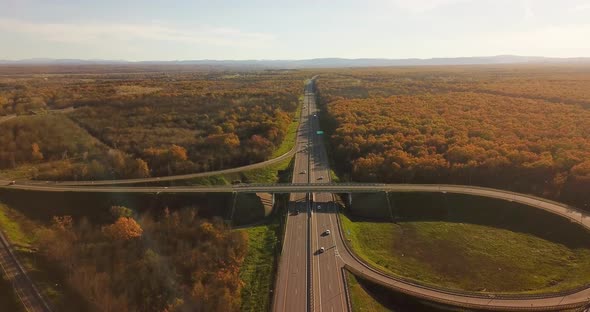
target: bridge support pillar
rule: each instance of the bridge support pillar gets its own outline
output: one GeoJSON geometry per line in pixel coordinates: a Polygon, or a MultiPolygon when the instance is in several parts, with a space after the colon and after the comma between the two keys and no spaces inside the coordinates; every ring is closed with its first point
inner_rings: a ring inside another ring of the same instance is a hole
{"type": "Polygon", "coordinates": [[[273,208],[275,204],[275,193],[271,193],[272,197],[272,199],[271,204],[273,208]]]}
{"type": "Polygon", "coordinates": [[[352,207],[352,193],[348,193],[348,203],[349,207],[352,207]]]}

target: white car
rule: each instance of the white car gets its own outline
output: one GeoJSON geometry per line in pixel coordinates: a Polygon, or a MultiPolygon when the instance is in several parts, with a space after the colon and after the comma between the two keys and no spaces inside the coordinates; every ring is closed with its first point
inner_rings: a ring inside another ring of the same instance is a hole
{"type": "Polygon", "coordinates": [[[307,173],[306,170],[304,170],[299,173],[301,174],[306,174],[307,173]]]}
{"type": "Polygon", "coordinates": [[[323,176],[321,176],[317,179],[319,180],[323,180],[323,176]]]}
{"type": "Polygon", "coordinates": [[[321,206],[319,204],[317,207],[317,210],[321,210],[321,206]]]}
{"type": "Polygon", "coordinates": [[[325,252],[325,248],[324,247],[320,247],[319,251],[320,253],[324,253],[325,252]]]}
{"type": "Polygon", "coordinates": [[[10,185],[15,185],[16,183],[16,181],[12,180],[14,181],[11,181],[7,184],[10,185]]]}
{"type": "Polygon", "coordinates": [[[326,229],[324,233],[326,234],[324,235],[330,235],[330,230],[328,229],[327,230],[326,229]]]}

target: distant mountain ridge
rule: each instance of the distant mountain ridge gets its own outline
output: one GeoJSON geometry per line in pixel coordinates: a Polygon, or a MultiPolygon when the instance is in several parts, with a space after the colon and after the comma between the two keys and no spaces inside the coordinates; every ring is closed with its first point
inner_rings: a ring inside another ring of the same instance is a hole
{"type": "Polygon", "coordinates": [[[195,65],[237,67],[283,68],[287,69],[312,68],[370,67],[401,66],[425,66],[448,65],[479,65],[502,64],[543,63],[590,63],[590,57],[568,58],[555,58],[534,56],[499,55],[497,56],[470,57],[436,58],[423,59],[415,58],[402,59],[368,58],[349,59],[343,58],[323,58],[296,60],[191,60],[165,61],[144,61],[134,62],[122,60],[112,60],[92,59],[88,60],[78,59],[60,59],[40,58],[17,60],[0,60],[0,65],[122,65],[126,64],[149,65],[195,65]]]}

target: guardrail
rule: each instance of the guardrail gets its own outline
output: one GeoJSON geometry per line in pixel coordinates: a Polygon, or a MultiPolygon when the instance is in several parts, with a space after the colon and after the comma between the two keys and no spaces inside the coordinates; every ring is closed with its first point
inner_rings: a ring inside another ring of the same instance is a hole
{"type": "Polygon", "coordinates": [[[344,289],[346,301],[347,309],[348,312],[352,312],[353,310],[352,303],[351,299],[349,286],[347,276],[346,268],[342,266],[341,271],[341,272],[343,280],[344,289]]]}
{"type": "Polygon", "coordinates": [[[315,301],[313,289],[313,253],[311,249],[312,243],[311,233],[312,231],[311,221],[312,215],[310,201],[311,203],[310,193],[306,193],[307,201],[306,199],[307,205],[307,229],[306,233],[307,237],[307,261],[306,261],[308,276],[307,280],[308,288],[308,311],[313,312],[315,309],[315,301]]]}

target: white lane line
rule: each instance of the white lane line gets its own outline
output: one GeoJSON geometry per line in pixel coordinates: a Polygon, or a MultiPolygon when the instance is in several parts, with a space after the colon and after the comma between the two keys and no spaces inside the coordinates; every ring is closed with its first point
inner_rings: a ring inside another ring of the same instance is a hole
{"type": "MultiPolygon", "coordinates": [[[[342,282],[340,278],[338,278],[338,285],[339,289],[343,290],[345,290],[340,292],[340,296],[341,302],[343,308],[347,307],[345,295],[346,291],[342,282]]],[[[336,241],[334,237],[331,237],[334,245],[335,251],[335,263],[337,267],[338,265],[336,256],[337,257],[338,257],[343,261],[338,252],[338,247],[337,249],[336,241]]],[[[329,216],[330,223],[330,227],[334,229],[334,223],[332,217],[332,213],[330,213],[329,216]]],[[[332,193],[332,198],[334,202],[334,204],[333,208],[336,208],[335,203],[335,198],[333,194],[332,193]]],[[[336,209],[334,209],[334,213],[338,213],[336,209]]],[[[335,234],[333,235],[337,235],[339,234],[335,234]]]]}
{"type": "MultiPolygon", "coordinates": [[[[320,312],[322,311],[322,307],[321,298],[322,300],[321,291],[321,277],[320,258],[322,254],[321,253],[317,253],[315,257],[317,258],[317,275],[318,279],[319,309],[320,312]]],[[[315,254],[317,250],[321,247],[319,243],[319,239],[317,233],[317,220],[314,219],[318,218],[316,214],[316,218],[312,218],[312,234],[313,232],[316,240],[316,247],[314,253],[315,254]]]]}

